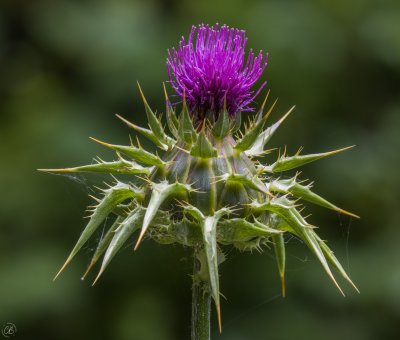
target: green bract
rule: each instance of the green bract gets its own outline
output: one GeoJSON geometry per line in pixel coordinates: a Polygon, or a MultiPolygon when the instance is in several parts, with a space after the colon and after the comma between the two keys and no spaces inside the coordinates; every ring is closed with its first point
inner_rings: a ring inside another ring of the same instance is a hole
{"type": "Polygon", "coordinates": [[[224,258],[220,247],[231,245],[242,251],[252,251],[270,243],[274,248],[284,295],[285,255],[285,234],[292,234],[302,239],[322,265],[324,269],[339,289],[330,268],[334,268],[352,285],[356,288],[331,250],[317,235],[315,227],[309,224],[298,209],[301,199],[336,211],[358,217],[337,207],[312,191],[310,185],[303,184],[296,177],[285,176],[282,172],[294,169],[321,158],[332,155],[345,149],[310,155],[281,156],[272,164],[263,164],[264,147],[292,109],[281,119],[270,126],[264,126],[273,106],[264,114],[264,104],[259,112],[241,133],[240,113],[231,117],[226,110],[222,110],[217,117],[210,115],[202,121],[192,119],[185,102],[179,115],[166,98],[167,104],[166,121],[172,136],[167,134],[159,117],[153,112],[142,94],[149,125],[148,129],[137,126],[118,116],[130,127],[150,140],[161,150],[162,156],[144,149],[139,145],[115,145],[92,139],[117,152],[117,160],[113,162],[99,161],[95,164],[71,168],[45,171],[66,172],[89,172],[132,175],[118,180],[103,192],[93,208],[90,220],[58,275],[102,224],[109,215],[115,216],[115,220],[98,244],[88,270],[103,256],[102,264],[97,279],[104,271],[114,256],[128,239],[137,238],[135,250],[144,238],[151,238],[160,243],[166,244],[177,243],[194,248],[201,265],[196,279],[207,283],[215,303],[220,322],[220,295],[218,267],[224,258]]]}

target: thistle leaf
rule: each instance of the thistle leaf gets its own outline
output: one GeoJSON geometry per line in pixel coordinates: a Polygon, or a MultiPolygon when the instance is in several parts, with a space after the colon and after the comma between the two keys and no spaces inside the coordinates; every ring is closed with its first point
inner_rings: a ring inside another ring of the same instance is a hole
{"type": "Polygon", "coordinates": [[[242,117],[241,113],[237,113],[232,119],[231,117],[230,128],[230,133],[233,134],[239,130],[241,126],[242,118],[242,117]]]}
{"type": "Polygon", "coordinates": [[[115,230],[119,227],[121,223],[124,219],[124,217],[120,216],[119,215],[112,225],[101,239],[99,242],[93,255],[90,263],[86,271],[82,277],[82,281],[83,280],[106,250],[112,239],[114,235],[115,230]]]}
{"type": "Polygon", "coordinates": [[[283,233],[282,231],[276,230],[269,227],[260,222],[256,221],[254,223],[250,222],[245,219],[241,218],[231,218],[223,221],[218,224],[218,239],[220,242],[227,243],[244,242],[255,237],[268,236],[274,235],[283,233]]]}
{"type": "Polygon", "coordinates": [[[292,203],[284,197],[270,200],[264,203],[259,203],[253,202],[252,206],[256,207],[256,209],[270,211],[278,215],[286,221],[290,226],[298,237],[300,237],[303,241],[318,259],[328,275],[341,293],[344,294],[334,277],[330,269],[323,252],[312,231],[312,227],[308,224],[296,209],[292,203]]]}
{"type": "Polygon", "coordinates": [[[197,135],[196,131],[193,126],[192,120],[190,117],[188,109],[186,103],[185,99],[184,101],[182,111],[180,117],[180,122],[178,128],[178,132],[180,139],[184,141],[188,144],[190,145],[194,143],[197,139],[197,135]]]}
{"type": "Polygon", "coordinates": [[[96,230],[109,214],[113,211],[116,206],[125,200],[130,198],[134,198],[138,193],[130,186],[126,184],[118,182],[115,186],[109,189],[105,190],[105,195],[103,198],[95,208],[92,215],[91,214],[90,220],[67,259],[63,266],[57,274],[54,279],[56,279],[59,275],[96,230]]]}
{"type": "MultiPolygon", "coordinates": [[[[227,136],[230,131],[230,121],[229,119],[227,110],[224,109],[219,115],[217,120],[214,125],[212,129],[212,133],[216,138],[221,139],[222,139],[227,136]]],[[[237,115],[240,116],[240,114],[237,115]]]]}
{"type": "Polygon", "coordinates": [[[138,84],[139,90],[144,104],[146,113],[148,120],[149,126],[155,137],[156,138],[158,139],[160,143],[165,145],[169,145],[169,140],[159,119],[151,109],[147,101],[139,84],[138,82],[138,84]]]}
{"type": "Polygon", "coordinates": [[[111,162],[105,162],[98,159],[97,164],[93,164],[69,168],[55,169],[39,169],[40,171],[51,172],[67,173],[84,172],[103,173],[112,174],[143,174],[148,175],[152,171],[153,167],[147,168],[142,166],[133,161],[128,161],[121,158],[117,161],[111,162]]]}
{"type": "Polygon", "coordinates": [[[166,151],[170,149],[175,143],[177,141],[173,140],[170,136],[165,135],[165,140],[162,140],[155,135],[153,131],[136,125],[130,122],[124,118],[117,114],[116,115],[116,116],[130,127],[151,141],[157,146],[163,150],[166,151]]]}
{"type": "Polygon", "coordinates": [[[273,245],[274,245],[275,255],[277,262],[279,273],[280,274],[281,284],[282,296],[285,297],[286,286],[285,283],[285,272],[286,256],[284,239],[284,235],[283,234],[280,234],[276,235],[272,235],[273,245]]]}
{"type": "Polygon", "coordinates": [[[243,152],[252,148],[252,147],[261,133],[267,119],[269,115],[273,109],[277,101],[275,101],[268,112],[267,113],[259,122],[254,123],[252,127],[247,131],[246,132],[240,141],[238,141],[234,148],[235,149],[239,151],[243,152]]]}
{"type": "Polygon", "coordinates": [[[275,132],[291,112],[294,110],[295,106],[293,106],[282,118],[271,126],[266,129],[260,134],[257,137],[252,147],[245,151],[245,154],[250,157],[252,157],[261,156],[265,154],[264,148],[275,132]]]}
{"type": "Polygon", "coordinates": [[[304,227],[300,225],[294,225],[291,225],[295,231],[298,236],[303,240],[308,247],[314,254],[322,265],[326,272],[343,296],[345,295],[341,288],[335,279],[330,269],[326,259],[323,251],[321,248],[319,243],[314,236],[315,234],[311,228],[304,227]]]}
{"type": "Polygon", "coordinates": [[[338,260],[335,256],[333,252],[327,245],[324,241],[320,239],[318,235],[314,232],[314,237],[318,242],[325,256],[330,264],[342,275],[345,280],[349,282],[358,293],[360,293],[358,289],[354,283],[352,281],[338,260]]]}
{"type": "Polygon", "coordinates": [[[215,216],[207,216],[204,220],[202,225],[202,229],[204,244],[205,253],[206,253],[208,271],[211,289],[213,298],[217,309],[219,325],[221,330],[220,302],[219,284],[218,263],[217,246],[216,233],[216,229],[217,223],[219,218],[215,216]]]}
{"type": "Polygon", "coordinates": [[[350,146],[344,148],[328,152],[315,154],[305,155],[297,155],[289,157],[284,156],[279,159],[273,164],[262,169],[267,172],[274,173],[290,170],[296,168],[325,157],[330,156],[349,149],[355,146],[350,146]]]}
{"type": "Polygon", "coordinates": [[[146,210],[140,234],[134,249],[136,250],[140,244],[149,226],[162,203],[169,197],[173,195],[177,195],[191,190],[190,185],[177,182],[170,184],[166,181],[163,181],[158,183],[152,183],[152,191],[150,200],[146,210]]]}
{"type": "MultiPolygon", "coordinates": [[[[264,231],[270,235],[273,235],[282,234],[282,232],[283,231],[272,228],[264,223],[259,221],[260,220],[255,219],[254,222],[254,223],[256,227],[264,230],[264,231]]],[[[267,235],[266,233],[265,235],[267,235]]]]}
{"type": "Polygon", "coordinates": [[[221,217],[232,212],[232,210],[228,208],[221,208],[213,215],[209,216],[205,216],[200,210],[193,206],[189,205],[183,206],[185,212],[188,213],[197,220],[201,227],[204,245],[204,250],[206,257],[206,261],[208,273],[208,278],[210,283],[212,295],[215,303],[218,316],[218,320],[220,331],[221,329],[220,297],[219,288],[218,259],[217,236],[217,226],[221,217]]]}
{"type": "Polygon", "coordinates": [[[180,243],[186,246],[194,247],[199,245],[199,239],[202,239],[201,234],[202,236],[199,226],[197,222],[188,219],[188,218],[184,217],[179,221],[173,221],[170,227],[170,234],[172,234],[176,242],[180,243]]]}
{"type": "Polygon", "coordinates": [[[197,208],[189,204],[185,205],[182,205],[183,211],[185,213],[190,215],[194,218],[199,222],[204,222],[202,221],[206,218],[205,217],[201,211],[197,208]]]}
{"type": "Polygon", "coordinates": [[[263,118],[263,114],[266,103],[268,100],[270,92],[270,88],[267,92],[263,102],[260,108],[256,114],[255,117],[255,121],[258,122],[263,118]]]}
{"type": "Polygon", "coordinates": [[[226,174],[218,177],[223,181],[228,182],[239,183],[251,189],[262,192],[268,195],[271,195],[267,187],[256,175],[254,176],[249,175],[247,176],[243,174],[237,174],[234,173],[230,174],[226,174]]]}
{"type": "Polygon", "coordinates": [[[217,157],[217,151],[208,140],[204,133],[204,131],[201,131],[195,143],[192,147],[190,153],[191,156],[199,157],[204,158],[210,158],[217,157]]]}
{"type": "Polygon", "coordinates": [[[98,143],[114,150],[120,152],[137,161],[147,165],[163,166],[166,164],[159,157],[139,147],[119,145],[115,145],[100,141],[96,139],[91,137],[91,139],[98,143]]]}
{"type": "Polygon", "coordinates": [[[175,138],[178,139],[179,137],[178,131],[179,123],[174,110],[171,104],[166,90],[165,83],[163,83],[163,87],[165,96],[166,106],[166,112],[167,124],[169,128],[169,129],[175,138]]]}
{"type": "Polygon", "coordinates": [[[285,194],[289,193],[296,197],[303,199],[312,203],[335,211],[357,218],[359,218],[359,216],[344,210],[336,206],[320,196],[311,191],[310,185],[305,186],[300,184],[296,182],[296,177],[291,179],[279,180],[272,181],[269,186],[270,191],[283,193],[285,194]]]}
{"type": "Polygon", "coordinates": [[[95,284],[110,262],[115,255],[131,235],[138,229],[142,223],[145,211],[142,207],[139,206],[135,209],[134,209],[115,231],[106,252],[99,272],[96,278],[93,283],[93,285],[95,284]]]}

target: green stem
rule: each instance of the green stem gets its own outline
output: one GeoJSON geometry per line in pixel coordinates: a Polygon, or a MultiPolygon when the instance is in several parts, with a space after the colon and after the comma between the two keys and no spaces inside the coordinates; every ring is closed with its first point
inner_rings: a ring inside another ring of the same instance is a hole
{"type": "Polygon", "coordinates": [[[194,264],[193,280],[192,291],[192,309],[191,332],[191,340],[210,340],[210,320],[211,300],[211,296],[208,282],[201,279],[202,276],[200,272],[201,270],[201,264],[197,256],[200,255],[195,251],[194,264]]]}

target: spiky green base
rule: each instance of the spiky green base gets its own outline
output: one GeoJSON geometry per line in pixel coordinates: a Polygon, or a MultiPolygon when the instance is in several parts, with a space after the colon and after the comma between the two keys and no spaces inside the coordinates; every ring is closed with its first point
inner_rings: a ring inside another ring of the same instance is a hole
{"type": "Polygon", "coordinates": [[[337,207],[311,191],[311,185],[305,185],[298,181],[297,176],[275,178],[274,174],[294,169],[305,164],[347,149],[312,155],[281,156],[272,164],[262,164],[265,145],[291,111],[270,127],[264,129],[265,123],[273,107],[264,115],[263,110],[265,103],[240,137],[235,136],[240,126],[240,114],[232,119],[225,111],[220,112],[216,121],[212,115],[195,126],[184,102],[181,114],[177,117],[167,98],[167,121],[172,137],[166,134],[159,118],[153,113],[143,96],[150,129],[141,128],[120,117],[128,125],[152,141],[166,153],[162,158],[137,146],[114,145],[94,140],[116,151],[119,160],[80,167],[46,171],[71,172],[95,172],[132,175],[126,181],[117,180],[116,184],[104,191],[104,196],[93,209],[89,222],[60,272],[61,272],[106,218],[110,214],[116,215],[117,219],[99,243],[88,269],[89,271],[104,253],[103,261],[96,281],[118,251],[136,230],[140,231],[135,250],[146,235],[160,243],[178,243],[201,251],[203,255],[201,282],[209,287],[220,319],[220,301],[218,268],[221,246],[232,245],[242,251],[257,249],[270,242],[274,247],[284,295],[285,249],[284,235],[289,233],[301,238],[318,259],[329,276],[341,291],[332,274],[329,265],[333,266],[350,284],[354,285],[330,249],[316,234],[314,229],[299,212],[298,199],[305,200],[333,210],[355,216],[337,207]]]}

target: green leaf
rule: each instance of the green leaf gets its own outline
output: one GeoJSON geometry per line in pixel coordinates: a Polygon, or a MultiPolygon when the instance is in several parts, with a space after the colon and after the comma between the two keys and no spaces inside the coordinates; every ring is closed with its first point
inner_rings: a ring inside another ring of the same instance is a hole
{"type": "Polygon", "coordinates": [[[223,110],[219,115],[217,120],[214,125],[212,129],[213,136],[219,139],[222,139],[226,137],[230,131],[230,122],[227,110],[223,110]]]}
{"type": "Polygon", "coordinates": [[[154,135],[159,141],[160,143],[165,145],[169,145],[169,140],[159,119],[153,112],[148,104],[146,99],[140,86],[138,82],[138,84],[139,89],[145,108],[145,110],[147,115],[149,126],[154,135]]]}
{"type": "Polygon", "coordinates": [[[169,128],[169,129],[175,138],[178,139],[179,137],[178,128],[179,126],[179,122],[176,116],[175,111],[172,107],[166,90],[165,84],[163,82],[163,87],[165,96],[166,104],[166,112],[167,124],[169,128]]]}
{"type": "Polygon", "coordinates": [[[169,235],[172,235],[175,240],[182,245],[192,247],[199,246],[199,240],[202,239],[201,235],[202,235],[200,230],[199,225],[196,221],[189,220],[189,219],[185,217],[178,221],[170,221],[169,235]]]}
{"type": "Polygon", "coordinates": [[[147,129],[136,125],[128,121],[119,115],[117,114],[116,116],[130,127],[151,141],[157,146],[163,150],[165,151],[169,150],[176,141],[169,137],[169,136],[165,135],[165,142],[157,137],[152,130],[147,129]]]}
{"type": "Polygon", "coordinates": [[[182,209],[183,207],[183,212],[190,215],[194,218],[199,222],[202,222],[205,218],[202,212],[197,208],[189,204],[185,205],[181,205],[182,209]]]}
{"type": "Polygon", "coordinates": [[[139,206],[131,212],[128,216],[119,226],[115,231],[111,241],[104,256],[104,258],[99,272],[93,284],[94,285],[97,281],[115,255],[131,235],[141,226],[145,212],[143,208],[139,206]]]}
{"type": "Polygon", "coordinates": [[[202,224],[202,229],[204,244],[204,248],[206,255],[208,272],[212,295],[216,306],[218,317],[219,324],[221,325],[220,308],[219,280],[218,265],[217,243],[216,236],[216,230],[217,224],[219,217],[215,216],[207,216],[204,220],[202,224]]]}
{"type": "Polygon", "coordinates": [[[255,122],[245,133],[243,137],[242,137],[240,141],[238,141],[234,148],[235,149],[243,152],[252,148],[252,147],[261,133],[267,119],[269,115],[276,103],[276,100],[269,111],[259,122],[255,122]]]}
{"type": "Polygon", "coordinates": [[[219,286],[218,261],[217,234],[217,226],[221,217],[232,212],[232,210],[228,208],[220,208],[214,215],[206,216],[198,209],[190,205],[185,205],[183,206],[185,213],[188,213],[198,221],[201,227],[204,245],[204,250],[206,257],[206,261],[208,273],[208,278],[210,283],[212,295],[216,306],[218,317],[219,326],[221,327],[220,301],[219,286]]]}
{"type": "Polygon", "coordinates": [[[235,183],[239,183],[251,189],[262,192],[268,195],[270,195],[268,188],[256,175],[252,176],[251,174],[248,175],[231,173],[231,174],[228,173],[218,177],[219,179],[224,181],[227,182],[235,183]]]}
{"type": "Polygon", "coordinates": [[[159,157],[139,147],[139,148],[132,146],[115,145],[100,141],[96,139],[91,137],[91,139],[98,143],[102,145],[110,148],[118,152],[122,153],[135,160],[142,163],[148,165],[163,166],[166,164],[159,157]]]}
{"type": "Polygon", "coordinates": [[[208,140],[204,133],[204,131],[201,131],[198,137],[196,142],[192,147],[190,153],[191,156],[199,157],[204,158],[210,158],[217,157],[217,151],[211,144],[208,140]]]}
{"type": "Polygon", "coordinates": [[[115,186],[109,189],[105,190],[105,194],[103,198],[99,203],[94,209],[89,222],[84,230],[80,236],[75,246],[68,257],[66,261],[60,270],[57,274],[54,279],[56,279],[60,273],[61,273],[76,254],[87,241],[106,218],[114,209],[120,203],[127,199],[136,197],[139,193],[132,188],[132,187],[126,184],[118,182],[115,186]]]}
{"type": "Polygon", "coordinates": [[[296,233],[303,241],[317,258],[330,278],[341,293],[344,297],[344,293],[339,285],[335,279],[330,269],[326,259],[324,253],[321,248],[318,241],[315,239],[313,231],[311,228],[304,227],[300,225],[293,224],[292,226],[296,233]]]}
{"type": "Polygon", "coordinates": [[[233,134],[239,130],[241,126],[242,119],[242,115],[241,112],[240,112],[235,115],[235,116],[230,119],[230,133],[233,134]]]}
{"type": "Polygon", "coordinates": [[[178,129],[178,133],[181,139],[187,143],[191,145],[192,144],[196,141],[197,137],[197,135],[196,131],[193,126],[192,120],[189,114],[189,112],[185,101],[184,100],[183,107],[182,112],[181,112],[179,125],[178,129]]]}
{"type": "Polygon", "coordinates": [[[267,101],[269,97],[270,91],[270,89],[269,89],[260,108],[256,114],[255,117],[255,122],[260,122],[258,121],[262,120],[265,106],[267,101]]]}
{"type": "Polygon", "coordinates": [[[291,178],[293,179],[277,180],[270,183],[269,188],[270,191],[275,192],[285,193],[285,194],[289,193],[296,197],[303,199],[312,203],[332,210],[349,215],[356,218],[359,218],[359,216],[344,210],[336,206],[320,196],[310,190],[311,185],[304,186],[296,182],[296,178],[291,178]]]}
{"type": "Polygon", "coordinates": [[[95,160],[99,163],[95,164],[87,165],[77,167],[57,169],[39,169],[40,171],[51,172],[67,173],[84,172],[105,173],[110,174],[144,174],[148,175],[152,170],[154,168],[147,168],[140,165],[135,162],[125,160],[121,158],[117,161],[111,162],[105,162],[101,160],[95,160]]]}
{"type": "Polygon", "coordinates": [[[273,229],[262,223],[258,221],[250,222],[245,219],[241,218],[230,218],[225,220],[224,220],[218,224],[218,241],[225,243],[244,242],[249,240],[255,237],[268,236],[274,235],[283,233],[281,231],[273,229]]]}
{"type": "Polygon", "coordinates": [[[280,234],[276,235],[272,235],[272,237],[275,253],[276,258],[279,272],[281,281],[281,284],[282,296],[285,297],[285,286],[286,288],[285,281],[285,272],[286,256],[284,239],[284,235],[283,234],[280,234]]]}
{"type": "Polygon", "coordinates": [[[121,223],[124,219],[124,217],[120,216],[119,215],[112,225],[101,239],[99,242],[93,255],[90,263],[87,269],[82,278],[82,280],[83,280],[96,263],[106,250],[112,239],[114,235],[115,230],[119,227],[121,223]]]}
{"type": "Polygon", "coordinates": [[[255,141],[251,148],[245,151],[246,155],[250,157],[255,156],[261,156],[265,154],[264,148],[275,132],[283,122],[286,118],[293,110],[295,107],[294,105],[280,120],[271,126],[266,129],[260,134],[257,136],[255,141]]]}
{"type": "Polygon", "coordinates": [[[358,293],[360,293],[358,289],[354,283],[352,281],[346,272],[343,268],[339,261],[335,256],[332,250],[328,247],[324,241],[320,239],[318,235],[314,232],[314,237],[318,242],[325,256],[331,265],[342,275],[345,280],[349,282],[358,293]]]}
{"type": "Polygon", "coordinates": [[[312,226],[307,223],[292,203],[284,197],[280,197],[263,203],[259,203],[253,202],[252,207],[261,210],[271,211],[283,218],[291,227],[296,235],[302,239],[303,241],[318,259],[328,275],[341,293],[344,294],[334,277],[330,269],[323,252],[319,244],[315,238],[312,230],[312,226]]]}
{"type": "Polygon", "coordinates": [[[152,191],[150,200],[146,210],[140,235],[135,246],[136,251],[143,238],[149,226],[157,212],[162,203],[168,198],[173,195],[181,194],[186,192],[192,190],[190,185],[177,182],[170,184],[166,180],[158,183],[152,183],[152,191]]]}
{"type": "Polygon", "coordinates": [[[263,171],[274,173],[290,170],[296,168],[325,157],[330,156],[349,149],[355,146],[351,146],[344,148],[324,153],[313,154],[307,155],[297,155],[290,157],[283,156],[270,166],[263,168],[263,171]]]}

